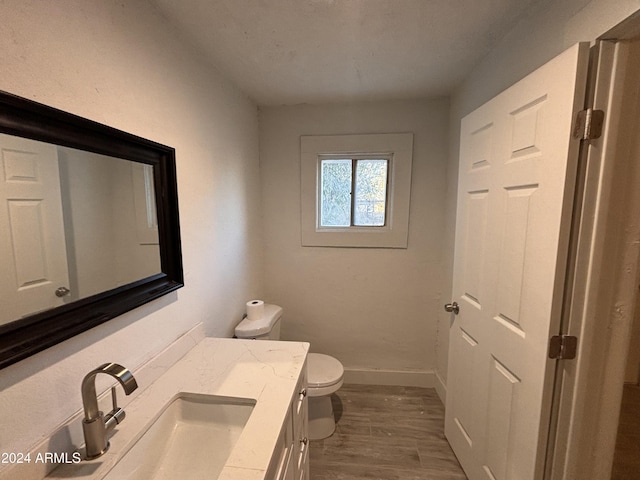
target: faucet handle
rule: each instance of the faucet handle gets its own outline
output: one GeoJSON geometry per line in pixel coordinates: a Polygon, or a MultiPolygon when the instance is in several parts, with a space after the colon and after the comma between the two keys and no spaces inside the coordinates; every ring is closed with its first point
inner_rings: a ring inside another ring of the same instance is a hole
{"type": "Polygon", "coordinates": [[[112,406],[112,408],[114,411],[119,408],[118,407],[117,402],[116,389],[114,385],[113,387],[111,387],[112,406]]]}
{"type": "Polygon", "coordinates": [[[113,409],[105,417],[105,425],[108,431],[116,426],[114,425],[121,423],[124,419],[126,415],[124,410],[117,405],[117,401],[116,390],[115,386],[111,388],[112,404],[113,409]]]}

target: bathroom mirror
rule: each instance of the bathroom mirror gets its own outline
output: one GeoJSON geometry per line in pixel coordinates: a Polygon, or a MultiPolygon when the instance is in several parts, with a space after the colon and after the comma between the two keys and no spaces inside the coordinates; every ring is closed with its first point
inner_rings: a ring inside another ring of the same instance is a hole
{"type": "Polygon", "coordinates": [[[174,149],[56,109],[0,91],[0,264],[2,268],[0,285],[0,369],[181,287],[183,282],[174,149]]]}

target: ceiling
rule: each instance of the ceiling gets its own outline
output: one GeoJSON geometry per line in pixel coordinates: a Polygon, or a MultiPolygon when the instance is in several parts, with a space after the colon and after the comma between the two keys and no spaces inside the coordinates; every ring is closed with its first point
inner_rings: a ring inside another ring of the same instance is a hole
{"type": "Polygon", "coordinates": [[[189,42],[259,105],[272,105],[418,98],[448,95],[471,71],[473,67],[515,24],[537,0],[150,0],[189,42]]]}

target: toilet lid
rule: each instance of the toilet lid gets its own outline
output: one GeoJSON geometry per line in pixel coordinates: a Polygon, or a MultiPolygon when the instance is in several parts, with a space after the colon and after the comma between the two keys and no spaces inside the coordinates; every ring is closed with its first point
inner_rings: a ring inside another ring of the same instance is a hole
{"type": "Polygon", "coordinates": [[[309,387],[323,387],[337,383],[342,379],[344,372],[343,365],[336,359],[328,355],[313,353],[309,353],[307,363],[307,379],[309,387]]]}

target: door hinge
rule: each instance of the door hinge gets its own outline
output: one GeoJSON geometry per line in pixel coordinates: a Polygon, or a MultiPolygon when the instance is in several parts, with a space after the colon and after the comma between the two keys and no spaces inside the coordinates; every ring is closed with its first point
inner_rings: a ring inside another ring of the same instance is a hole
{"type": "Polygon", "coordinates": [[[573,137],[580,140],[591,140],[599,138],[602,134],[604,118],[604,110],[595,110],[591,108],[588,108],[577,113],[573,133],[573,137]]]}
{"type": "Polygon", "coordinates": [[[549,347],[549,359],[576,359],[577,345],[578,340],[577,337],[568,335],[555,335],[550,338],[549,347]]]}

